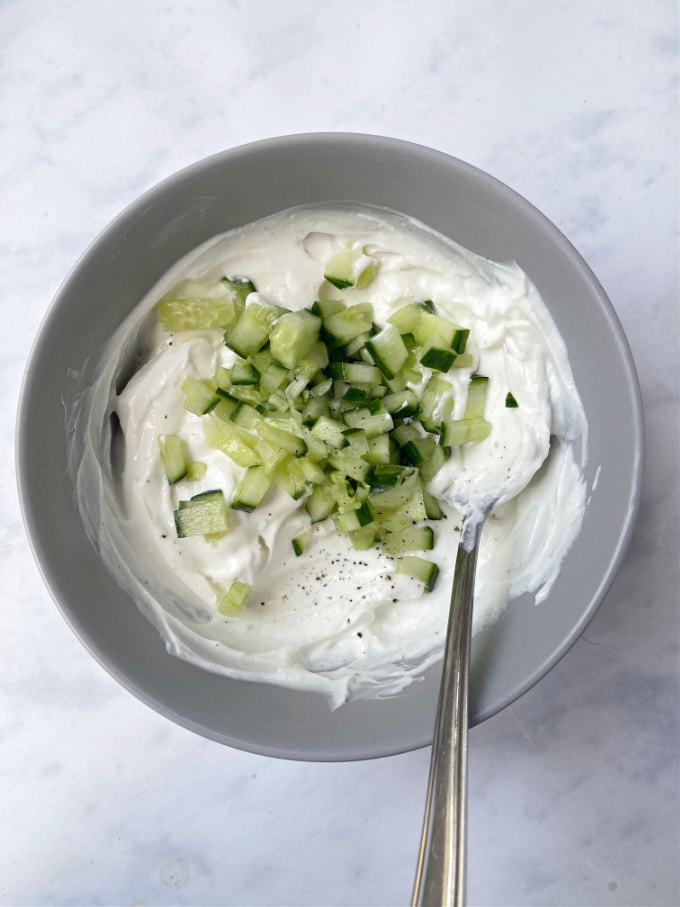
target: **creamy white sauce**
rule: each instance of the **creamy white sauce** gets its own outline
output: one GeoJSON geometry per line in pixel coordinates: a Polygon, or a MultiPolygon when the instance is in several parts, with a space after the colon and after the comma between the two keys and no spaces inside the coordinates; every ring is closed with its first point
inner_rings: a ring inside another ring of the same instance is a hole
{"type": "Polygon", "coordinates": [[[186,257],[159,282],[114,337],[97,381],[83,390],[70,410],[70,471],[83,520],[105,563],[162,635],[170,652],[215,672],[326,693],[336,707],[352,696],[386,696],[400,691],[441,656],[462,513],[482,514],[496,501],[483,530],[478,565],[473,633],[498,617],[511,599],[528,592],[539,602],[547,596],[566,553],[580,529],[585,503],[586,421],[561,337],[535,288],[517,266],[490,263],[410,219],[382,210],[342,206],[291,210],[216,238],[186,257]],[[227,501],[243,470],[206,443],[200,419],[184,409],[181,385],[188,373],[204,379],[234,360],[219,330],[165,334],[156,323],[154,304],[182,278],[217,279],[224,275],[248,275],[266,298],[292,309],[310,306],[319,294],[372,303],[378,324],[408,300],[431,299],[440,313],[469,328],[473,367],[450,370],[455,418],[462,416],[471,373],[489,375],[486,416],[493,426],[488,440],[457,449],[429,486],[445,504],[446,518],[435,525],[437,540],[432,556],[442,569],[436,588],[427,594],[416,580],[394,573],[394,561],[377,549],[355,553],[347,539],[325,523],[315,527],[313,542],[300,558],[292,554],[291,539],[309,525],[305,511],[282,491],[274,490],[252,514],[232,511],[232,532],[212,544],[199,537],[177,540],[172,513],[179,500],[208,489],[223,488],[227,501]],[[358,240],[381,262],[377,277],[364,289],[338,291],[323,281],[323,263],[335,252],[358,240]],[[159,460],[157,436],[176,433],[186,441],[192,458],[207,463],[207,474],[197,481],[168,486],[159,460]],[[216,612],[216,602],[234,578],[252,585],[250,600],[237,616],[226,619],[216,612]],[[111,416],[119,421],[125,443],[112,443],[111,416]],[[519,401],[517,409],[504,406],[508,391],[519,401]]]}

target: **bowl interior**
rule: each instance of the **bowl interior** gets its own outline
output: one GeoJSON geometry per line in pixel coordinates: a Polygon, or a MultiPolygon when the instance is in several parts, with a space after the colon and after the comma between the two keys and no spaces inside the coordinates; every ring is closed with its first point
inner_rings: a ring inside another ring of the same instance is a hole
{"type": "Polygon", "coordinates": [[[643,432],[639,390],[630,351],[612,306],[583,260],[558,230],[525,200],[489,176],[453,158],[416,145],[369,136],[322,134],[268,140],[219,154],[185,170],[152,189],[120,215],[91,246],[69,276],[50,309],[36,341],[27,372],[19,411],[17,461],[23,510],[31,542],[48,587],[74,631],[100,663],[129,690],[164,715],[201,734],[239,748],[289,758],[338,760],[374,757],[408,750],[431,742],[438,685],[437,669],[392,699],[353,702],[333,713],[318,695],[214,676],[168,655],[161,640],[103,566],[84,533],[67,477],[63,402],[74,393],[73,373],[92,373],[110,336],[160,276],[184,254],[218,233],[298,204],[347,200],[393,208],[422,221],[478,253],[498,261],[516,260],[538,287],[564,338],[589,423],[589,459],[586,476],[592,491],[582,529],[546,602],[537,607],[527,598],[514,601],[500,620],[474,638],[470,692],[471,723],[482,721],[518,697],[547,672],[580,635],[606,593],[624,553],[638,505],[643,451],[643,432]]]}

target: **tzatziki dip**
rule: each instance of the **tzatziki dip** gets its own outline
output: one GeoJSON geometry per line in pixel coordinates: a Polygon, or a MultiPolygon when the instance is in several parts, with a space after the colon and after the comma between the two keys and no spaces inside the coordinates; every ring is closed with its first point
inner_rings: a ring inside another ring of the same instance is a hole
{"type": "Polygon", "coordinates": [[[493,264],[404,215],[381,209],[344,204],[291,209],[216,237],[189,254],[163,276],[114,336],[95,380],[81,389],[68,413],[70,475],[85,528],[110,571],[160,633],[170,653],[206,669],[237,678],[317,691],[335,708],[351,698],[390,696],[404,689],[442,656],[462,513],[471,486],[486,500],[499,501],[483,527],[477,571],[472,633],[495,621],[512,600],[526,593],[544,602],[581,525],[586,503],[587,424],[563,341],[535,286],[516,264],[493,264]]]}

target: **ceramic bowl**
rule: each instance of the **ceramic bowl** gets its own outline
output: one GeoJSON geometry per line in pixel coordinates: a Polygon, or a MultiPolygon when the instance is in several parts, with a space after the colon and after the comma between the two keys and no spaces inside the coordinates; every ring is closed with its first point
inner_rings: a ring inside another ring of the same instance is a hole
{"type": "Polygon", "coordinates": [[[499,620],[474,638],[470,686],[470,717],[473,724],[488,718],[523,694],[555,665],[585,629],[609,588],[628,543],[639,499],[643,452],[643,428],[639,389],[630,351],[616,314],[594,275],[566,238],[532,205],[492,177],[450,156],[404,141],[352,134],[309,134],[265,140],[214,155],[165,180],[127,208],[94,242],[72,271],[49,309],[30,357],[20,404],[17,453],[19,487],[27,530],[45,582],[65,618],[89,651],[122,685],[154,709],[187,728],[228,745],[271,756],[313,760],[345,760],[385,756],[431,743],[439,680],[437,668],[396,698],[352,702],[333,712],[318,694],[229,679],[204,671],[167,654],[161,638],[104,567],[85,534],[68,479],[64,408],[74,390],[70,374],[99,359],[111,335],[158,278],[183,255],[214,235],[284,209],[304,204],[348,200],[392,208],[417,219],[493,261],[515,260],[537,285],[564,339],[589,424],[588,503],[582,529],[547,600],[538,607],[527,597],[514,601],[499,620]]]}

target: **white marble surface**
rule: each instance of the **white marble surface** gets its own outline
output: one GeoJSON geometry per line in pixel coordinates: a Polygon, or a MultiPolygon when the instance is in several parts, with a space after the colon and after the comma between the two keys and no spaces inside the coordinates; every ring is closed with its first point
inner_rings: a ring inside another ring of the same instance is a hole
{"type": "Polygon", "coordinates": [[[625,565],[591,626],[564,660],[531,693],[471,733],[469,904],[479,905],[680,905],[678,526],[678,14],[675,2],[445,0],[325,0],[250,0],[4,0],[0,5],[0,304],[2,315],[0,379],[3,519],[0,532],[0,903],[4,905],[398,905],[410,898],[429,757],[427,750],[364,764],[308,764],[284,762],[230,750],[176,727],[125,693],[89,656],[73,636],[45,591],[22,529],[13,474],[13,433],[17,395],[32,339],[62,279],[85,247],[119,210],[158,180],[203,156],[250,140],[302,131],[369,131],[428,144],[492,172],[542,209],[578,247],[604,284],[632,342],[646,407],[648,455],[641,514],[625,565]]]}

